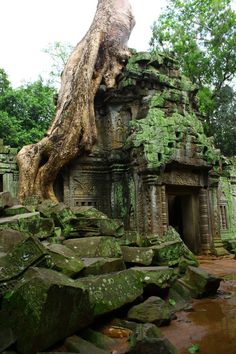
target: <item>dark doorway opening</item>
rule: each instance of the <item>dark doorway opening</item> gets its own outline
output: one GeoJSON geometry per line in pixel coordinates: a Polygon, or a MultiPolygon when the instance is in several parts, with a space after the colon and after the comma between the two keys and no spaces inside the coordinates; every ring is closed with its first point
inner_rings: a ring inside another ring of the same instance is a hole
{"type": "Polygon", "coordinates": [[[59,202],[64,202],[64,180],[61,174],[60,173],[57,177],[53,187],[54,188],[54,192],[59,202]]]}
{"type": "Polygon", "coordinates": [[[199,204],[198,191],[194,189],[187,190],[177,189],[167,191],[168,209],[168,213],[169,225],[175,228],[181,237],[184,242],[193,253],[198,254],[201,252],[200,236],[199,227],[199,204]]]}
{"type": "Polygon", "coordinates": [[[0,192],[3,192],[3,176],[4,175],[0,174],[0,192]]]}

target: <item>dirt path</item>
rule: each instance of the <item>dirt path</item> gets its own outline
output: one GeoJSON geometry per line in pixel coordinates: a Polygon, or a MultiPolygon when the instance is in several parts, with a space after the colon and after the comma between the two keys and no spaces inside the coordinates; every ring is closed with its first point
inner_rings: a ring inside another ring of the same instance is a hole
{"type": "Polygon", "coordinates": [[[223,280],[217,294],[214,298],[210,298],[199,300],[194,300],[193,307],[193,311],[189,312],[178,312],[176,320],[172,321],[170,326],[162,327],[163,334],[167,336],[172,343],[179,349],[181,354],[189,353],[187,349],[193,344],[198,344],[200,348],[199,353],[206,354],[236,354],[236,260],[231,257],[221,258],[216,259],[208,257],[199,257],[200,267],[211,273],[222,277],[223,280]]]}

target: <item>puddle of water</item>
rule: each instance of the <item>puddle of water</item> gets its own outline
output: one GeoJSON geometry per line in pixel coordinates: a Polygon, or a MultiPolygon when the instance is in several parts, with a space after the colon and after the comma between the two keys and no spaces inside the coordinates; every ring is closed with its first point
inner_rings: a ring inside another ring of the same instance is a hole
{"type": "MultiPolygon", "coordinates": [[[[236,263],[234,260],[234,274],[231,268],[225,279],[221,284],[217,297],[198,300],[194,300],[192,312],[181,312],[177,314],[177,320],[171,322],[170,326],[161,328],[163,333],[179,350],[181,354],[185,354],[189,353],[187,349],[193,344],[198,344],[200,348],[199,353],[208,354],[236,354],[236,263]]],[[[219,272],[223,269],[219,267],[219,272]]]]}

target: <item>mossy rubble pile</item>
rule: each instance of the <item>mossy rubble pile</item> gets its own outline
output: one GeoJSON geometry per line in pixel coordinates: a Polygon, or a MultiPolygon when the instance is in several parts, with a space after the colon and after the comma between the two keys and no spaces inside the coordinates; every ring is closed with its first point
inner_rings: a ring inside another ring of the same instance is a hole
{"type": "Polygon", "coordinates": [[[126,233],[120,221],[109,219],[106,215],[91,207],[83,207],[71,209],[62,204],[53,204],[47,201],[34,208],[14,204],[10,194],[4,191],[0,196],[0,351],[6,353],[33,354],[43,350],[54,352],[59,351],[90,354],[101,353],[177,353],[176,349],[161,333],[158,326],[170,323],[176,317],[175,312],[190,306],[192,297],[197,298],[214,294],[220,284],[220,280],[197,268],[197,262],[193,254],[189,251],[175,231],[171,227],[167,232],[165,242],[158,237],[141,237],[134,233],[126,233]]]}

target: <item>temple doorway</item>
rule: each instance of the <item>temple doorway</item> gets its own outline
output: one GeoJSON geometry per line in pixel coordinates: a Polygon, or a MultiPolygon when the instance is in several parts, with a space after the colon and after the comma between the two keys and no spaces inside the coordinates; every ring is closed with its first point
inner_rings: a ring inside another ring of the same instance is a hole
{"type": "Polygon", "coordinates": [[[176,229],[176,230],[180,235],[183,241],[194,254],[199,254],[201,251],[200,235],[199,220],[199,194],[198,189],[194,188],[176,188],[171,187],[167,189],[168,211],[168,224],[176,229]]]}

